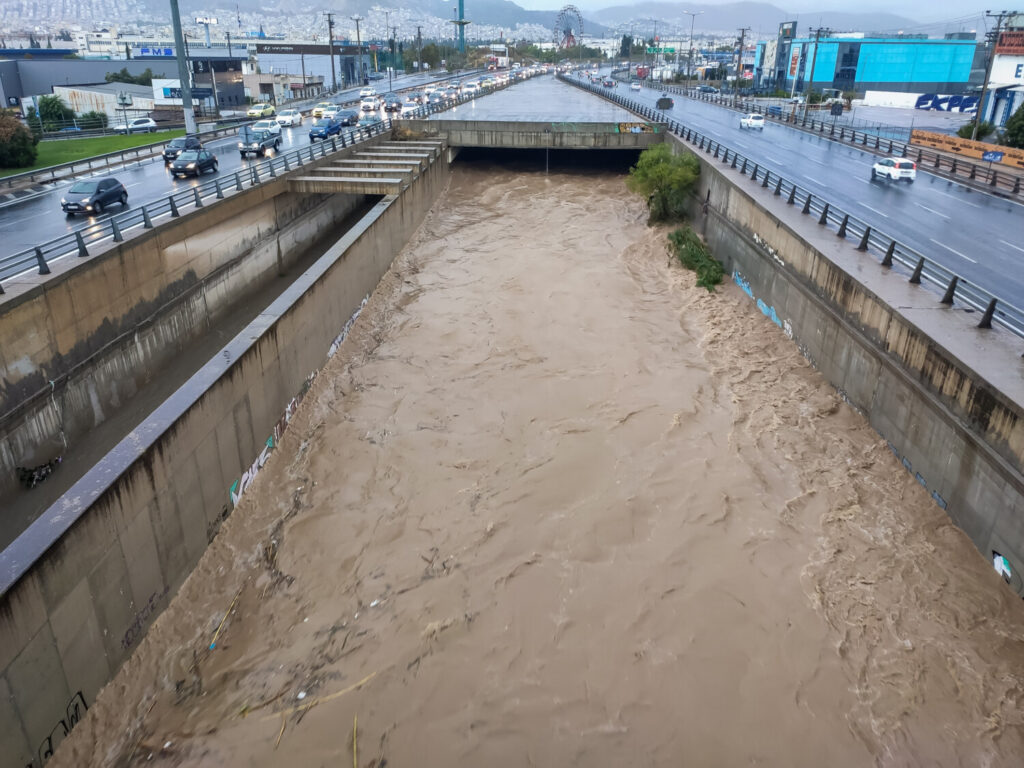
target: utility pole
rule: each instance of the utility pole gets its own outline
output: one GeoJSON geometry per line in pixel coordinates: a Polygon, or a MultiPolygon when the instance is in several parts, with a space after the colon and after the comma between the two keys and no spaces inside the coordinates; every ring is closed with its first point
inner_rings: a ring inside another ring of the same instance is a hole
{"type": "Polygon", "coordinates": [[[811,64],[810,77],[805,88],[804,119],[806,117],[810,101],[810,96],[813,92],[814,88],[813,84],[816,61],[820,40],[823,34],[827,39],[831,34],[831,29],[820,27],[814,30],[815,34],[815,45],[811,64]]]}
{"type": "Polygon", "coordinates": [[[364,85],[362,51],[360,29],[360,22],[363,18],[357,15],[350,18],[356,23],[357,39],[357,72],[359,83],[359,85],[364,85]]]}
{"type": "Polygon", "coordinates": [[[389,91],[393,90],[392,81],[392,76],[397,64],[397,26],[390,27],[392,35],[389,41],[389,46],[391,54],[391,65],[389,68],[389,91]]]}
{"type": "Polygon", "coordinates": [[[999,41],[1002,24],[1005,18],[1017,14],[1004,11],[997,14],[986,11],[986,17],[991,18],[996,18],[996,29],[986,36],[991,43],[991,48],[988,53],[988,57],[981,97],[976,112],[971,136],[971,140],[976,140],[980,125],[982,121],[985,107],[985,100],[991,75],[992,66],[994,62],[995,48],[999,41]]]}
{"type": "Polygon", "coordinates": [[[421,26],[417,24],[417,67],[419,72],[422,72],[423,68],[423,64],[421,56],[422,41],[421,40],[421,26]]]}
{"type": "Polygon", "coordinates": [[[186,134],[197,134],[197,126],[192,103],[190,82],[186,48],[182,31],[178,4],[178,0],[170,0],[170,5],[177,63],[186,134]]]}
{"type": "Polygon", "coordinates": [[[687,11],[683,11],[683,15],[691,15],[691,27],[689,40],[687,80],[687,87],[689,88],[692,75],[693,53],[694,53],[693,42],[693,36],[694,24],[696,16],[704,13],[704,11],[693,12],[687,11]]]}
{"type": "Polygon", "coordinates": [[[745,38],[746,33],[752,30],[749,27],[739,28],[740,35],[736,71],[736,77],[733,88],[733,100],[734,106],[738,96],[739,87],[742,79],[743,69],[743,57],[745,38]]]}
{"type": "Polygon", "coordinates": [[[332,79],[332,88],[335,93],[338,90],[333,49],[333,38],[334,14],[330,12],[325,12],[324,15],[327,19],[329,42],[329,55],[331,63],[332,79]]]}

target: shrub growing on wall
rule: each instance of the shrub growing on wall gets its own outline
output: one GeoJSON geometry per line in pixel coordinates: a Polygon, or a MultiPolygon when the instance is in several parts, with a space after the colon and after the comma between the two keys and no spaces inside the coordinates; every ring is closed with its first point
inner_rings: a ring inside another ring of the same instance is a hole
{"type": "Polygon", "coordinates": [[[644,150],[639,157],[637,164],[630,169],[627,184],[630,190],[648,198],[649,222],[684,220],[688,197],[700,173],[699,161],[691,154],[674,155],[667,144],[662,143],[644,150]]]}
{"type": "Polygon", "coordinates": [[[712,257],[705,244],[692,228],[686,226],[671,232],[668,237],[672,250],[683,266],[696,272],[697,278],[697,284],[711,291],[723,281],[724,269],[722,263],[712,257]]]}

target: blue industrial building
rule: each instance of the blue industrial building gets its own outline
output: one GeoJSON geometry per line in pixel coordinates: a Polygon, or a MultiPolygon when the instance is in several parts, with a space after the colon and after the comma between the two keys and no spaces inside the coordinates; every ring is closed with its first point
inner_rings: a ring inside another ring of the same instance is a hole
{"type": "Polygon", "coordinates": [[[812,69],[814,89],[830,88],[863,92],[869,90],[958,94],[980,85],[984,72],[984,51],[971,33],[949,35],[943,39],[932,39],[922,36],[881,37],[856,34],[834,34],[816,41],[814,37],[795,37],[795,23],[791,22],[781,27],[778,39],[759,44],[755,56],[754,82],[759,86],[801,91],[811,85],[812,69]]]}

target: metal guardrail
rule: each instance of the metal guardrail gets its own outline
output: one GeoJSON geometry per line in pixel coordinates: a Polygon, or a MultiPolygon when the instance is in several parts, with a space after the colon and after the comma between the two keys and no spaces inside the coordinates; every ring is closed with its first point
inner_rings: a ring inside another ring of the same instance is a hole
{"type": "Polygon", "coordinates": [[[561,80],[594,93],[650,120],[664,124],[669,130],[701,151],[745,175],[749,173],[750,180],[772,190],[775,196],[785,197],[788,204],[800,207],[802,214],[815,216],[821,226],[833,229],[839,237],[857,241],[857,251],[881,255],[881,267],[901,267],[911,274],[908,282],[934,288],[941,296],[941,304],[952,305],[956,303],[983,313],[978,327],[988,329],[997,325],[1024,339],[1024,311],[902,243],[818,195],[704,134],[694,130],[654,108],[592,85],[559,75],[561,80]]]}
{"type": "Polygon", "coordinates": [[[1024,169],[1013,171],[1002,170],[992,164],[974,162],[914,145],[908,142],[882,136],[877,132],[858,130],[832,121],[808,117],[807,110],[801,115],[795,111],[783,111],[781,115],[774,113],[761,103],[719,94],[702,93],[696,89],[669,85],[658,85],[654,89],[678,94],[744,112],[764,114],[767,119],[786,124],[845,143],[914,160],[924,170],[976,182],[987,186],[994,192],[1016,196],[1022,195],[1024,169]]]}
{"type": "MultiPolygon", "coordinates": [[[[134,232],[153,228],[154,222],[164,217],[175,218],[181,216],[183,210],[199,210],[209,199],[221,199],[226,196],[258,185],[317,159],[391,130],[396,124],[389,118],[382,121],[344,131],[336,137],[285,152],[262,162],[251,164],[229,176],[220,176],[160,198],[110,217],[101,222],[92,223],[44,243],[8,256],[0,256],[0,281],[37,268],[40,275],[50,274],[49,264],[57,259],[69,256],[89,257],[91,247],[108,243],[119,243],[134,232]]],[[[411,119],[424,118],[515,84],[511,83],[485,88],[471,94],[462,94],[456,99],[436,104],[424,104],[407,116],[411,119]]],[[[0,296],[5,292],[0,282],[0,296]]]]}

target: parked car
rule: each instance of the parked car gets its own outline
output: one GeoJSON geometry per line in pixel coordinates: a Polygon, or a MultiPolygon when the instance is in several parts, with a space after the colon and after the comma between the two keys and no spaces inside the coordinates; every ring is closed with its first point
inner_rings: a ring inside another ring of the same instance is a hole
{"type": "Polygon", "coordinates": [[[182,152],[170,166],[171,173],[175,178],[179,176],[185,177],[191,175],[198,176],[207,170],[218,171],[218,162],[216,156],[210,151],[203,149],[191,150],[182,152]]]}
{"type": "Polygon", "coordinates": [[[245,125],[239,131],[238,147],[240,155],[245,158],[248,154],[265,156],[268,151],[276,150],[280,145],[281,139],[279,135],[274,135],[267,131],[257,131],[251,126],[245,125]]]}
{"type": "Polygon", "coordinates": [[[335,106],[332,102],[327,101],[321,102],[314,106],[312,113],[312,117],[317,118],[323,117],[323,111],[326,109],[332,108],[335,106]]]}
{"type": "Polygon", "coordinates": [[[164,149],[162,154],[164,160],[165,166],[171,163],[183,152],[189,150],[199,150],[202,146],[197,136],[191,135],[187,136],[176,138],[171,140],[164,149]]]}
{"type": "Polygon", "coordinates": [[[367,97],[376,96],[376,90],[371,86],[364,86],[359,90],[359,95],[361,99],[367,97]]]}
{"type": "Polygon", "coordinates": [[[879,178],[896,181],[905,181],[912,184],[916,177],[916,163],[910,160],[894,158],[880,158],[873,163],[871,177],[872,181],[879,178]]]}
{"type": "Polygon", "coordinates": [[[334,119],[342,126],[354,126],[359,124],[360,120],[360,114],[358,110],[345,109],[340,111],[336,114],[334,119]]]}
{"type": "Polygon", "coordinates": [[[102,213],[106,206],[118,203],[123,207],[127,206],[127,191],[124,185],[114,177],[106,177],[99,179],[93,179],[77,181],[65,192],[61,199],[61,208],[69,218],[78,213],[86,213],[90,215],[98,215],[102,213]]]}
{"type": "Polygon", "coordinates": [[[749,113],[740,118],[740,125],[741,129],[750,129],[763,130],[765,122],[765,119],[763,115],[755,113],[749,113]]]}
{"type": "Polygon", "coordinates": [[[402,100],[397,93],[392,92],[385,95],[383,99],[383,107],[386,112],[401,111],[402,107],[402,100]]]}
{"type": "Polygon", "coordinates": [[[318,139],[324,140],[332,136],[340,134],[341,130],[341,124],[336,118],[330,117],[324,117],[316,121],[311,127],[309,131],[309,139],[312,142],[318,139]]]}
{"type": "Polygon", "coordinates": [[[247,111],[247,117],[272,117],[275,113],[275,109],[273,105],[269,103],[255,103],[247,111]]]}
{"type": "Polygon", "coordinates": [[[266,131],[274,135],[280,135],[282,130],[281,126],[276,119],[270,119],[258,121],[252,125],[252,128],[257,131],[266,131]]]}
{"type": "Polygon", "coordinates": [[[303,115],[299,110],[293,109],[286,109],[277,114],[276,121],[279,126],[301,126],[303,121],[303,115]]]}
{"type": "Polygon", "coordinates": [[[369,112],[376,111],[380,106],[377,95],[370,95],[362,98],[360,102],[360,109],[365,112],[369,112]]]}
{"type": "Polygon", "coordinates": [[[124,123],[114,126],[114,130],[119,133],[126,134],[148,132],[156,132],[158,125],[150,118],[136,118],[124,123]]]}

